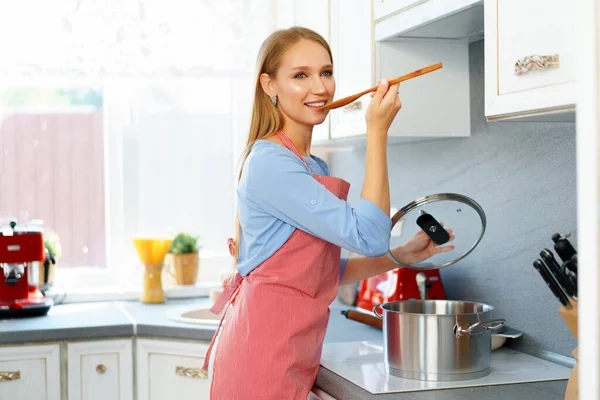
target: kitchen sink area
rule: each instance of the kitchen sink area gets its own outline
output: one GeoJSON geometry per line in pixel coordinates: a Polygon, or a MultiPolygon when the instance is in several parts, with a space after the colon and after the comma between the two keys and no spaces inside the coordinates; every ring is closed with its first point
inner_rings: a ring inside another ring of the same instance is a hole
{"type": "MultiPolygon", "coordinates": [[[[168,319],[176,322],[188,324],[209,325],[218,325],[223,314],[215,314],[210,311],[210,306],[199,307],[197,306],[185,306],[183,307],[178,307],[169,309],[166,314],[168,319]]],[[[224,313],[226,319],[233,312],[233,308],[229,306],[229,309],[224,313]]]]}

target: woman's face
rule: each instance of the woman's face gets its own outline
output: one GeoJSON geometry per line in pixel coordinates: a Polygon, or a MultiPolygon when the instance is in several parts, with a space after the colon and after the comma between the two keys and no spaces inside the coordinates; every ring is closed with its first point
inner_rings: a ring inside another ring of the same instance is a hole
{"type": "Polygon", "coordinates": [[[333,67],[327,50],[320,43],[303,39],[291,47],[284,55],[276,79],[271,82],[278,99],[278,106],[285,116],[301,125],[312,126],[320,124],[325,120],[329,110],[319,110],[320,106],[332,102],[335,91],[335,81],[333,75],[333,67]]]}

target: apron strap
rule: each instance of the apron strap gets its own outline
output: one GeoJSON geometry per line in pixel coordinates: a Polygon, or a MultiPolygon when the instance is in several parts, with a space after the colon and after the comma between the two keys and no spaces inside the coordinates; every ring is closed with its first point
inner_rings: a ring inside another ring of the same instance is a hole
{"type": "Polygon", "coordinates": [[[306,161],[299,152],[294,144],[288,136],[281,130],[280,130],[275,133],[278,137],[288,149],[301,159],[301,160],[307,167],[311,174],[313,174],[312,170],[306,161]]]}
{"type": "MultiPolygon", "coordinates": [[[[206,374],[208,371],[208,366],[212,351],[216,338],[219,334],[225,316],[231,304],[233,304],[238,294],[241,287],[241,284],[244,278],[238,272],[233,277],[228,279],[224,284],[224,291],[211,308],[210,311],[215,314],[223,313],[217,329],[210,344],[205,357],[205,361],[202,369],[206,374]]],[[[299,152],[294,144],[288,136],[280,130],[276,132],[276,134],[285,146],[297,156],[307,167],[311,174],[313,174],[312,170],[306,161],[299,152]]],[[[230,254],[233,255],[235,251],[236,244],[234,238],[229,238],[227,242],[230,254]]]]}
{"type": "Polygon", "coordinates": [[[211,357],[212,349],[218,335],[219,335],[223,322],[225,316],[231,304],[233,304],[238,294],[241,287],[241,284],[244,278],[238,272],[234,277],[227,280],[223,293],[220,296],[210,310],[213,313],[218,314],[222,312],[222,315],[216,331],[207,350],[204,364],[202,369],[206,374],[208,371],[208,365],[211,357]]]}

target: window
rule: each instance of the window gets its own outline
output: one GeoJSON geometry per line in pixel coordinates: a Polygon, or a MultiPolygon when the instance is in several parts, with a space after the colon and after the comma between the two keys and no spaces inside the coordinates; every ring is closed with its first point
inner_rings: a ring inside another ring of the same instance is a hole
{"type": "Polygon", "coordinates": [[[184,231],[199,235],[201,247],[200,280],[217,280],[230,263],[225,239],[234,234],[235,173],[248,127],[253,90],[255,61],[260,44],[273,29],[271,0],[244,1],[240,0],[155,2],[151,1],[53,2],[38,0],[26,4],[12,3],[0,6],[0,35],[17,39],[0,42],[4,62],[0,66],[0,182],[0,225],[13,217],[20,221],[39,219],[60,237],[62,254],[57,267],[74,284],[82,286],[120,282],[140,283],[138,261],[132,242],[133,234],[144,233],[162,235],[184,231]],[[30,8],[39,10],[33,16],[30,8]]]}
{"type": "Polygon", "coordinates": [[[40,219],[44,221],[46,231],[55,232],[66,246],[61,246],[60,267],[93,266],[106,266],[105,237],[105,200],[103,117],[103,96],[101,91],[91,89],[7,88],[1,92],[2,117],[0,128],[0,191],[0,223],[6,225],[11,218],[23,223],[32,219],[40,219]]]}

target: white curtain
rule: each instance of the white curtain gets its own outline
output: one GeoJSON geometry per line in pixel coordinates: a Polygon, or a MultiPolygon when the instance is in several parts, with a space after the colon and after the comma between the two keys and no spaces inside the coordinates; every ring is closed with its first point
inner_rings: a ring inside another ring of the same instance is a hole
{"type": "Polygon", "coordinates": [[[0,51],[4,60],[0,65],[0,76],[6,82],[13,78],[22,83],[37,82],[67,84],[84,81],[100,87],[104,93],[104,126],[108,268],[120,268],[138,263],[131,242],[131,236],[137,233],[166,234],[170,232],[185,231],[200,235],[203,257],[226,257],[226,238],[234,233],[234,175],[249,121],[256,56],[261,43],[273,29],[272,0],[102,0],[75,0],[67,1],[25,0],[0,4],[0,51]]]}
{"type": "Polygon", "coordinates": [[[184,76],[204,77],[208,74],[244,73],[254,64],[257,47],[272,27],[272,0],[52,0],[22,0],[11,2],[5,1],[0,4],[0,49],[4,58],[0,70],[5,73],[36,76],[129,76],[137,78],[141,76],[163,77],[184,76]]]}

